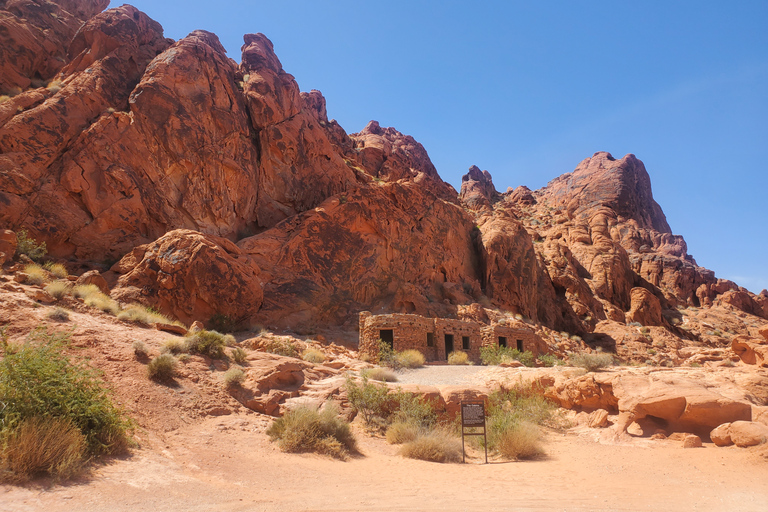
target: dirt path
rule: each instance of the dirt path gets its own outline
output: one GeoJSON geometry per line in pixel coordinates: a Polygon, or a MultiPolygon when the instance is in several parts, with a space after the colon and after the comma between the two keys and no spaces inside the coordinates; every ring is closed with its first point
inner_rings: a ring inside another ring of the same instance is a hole
{"type": "Polygon", "coordinates": [[[634,445],[606,445],[596,442],[594,435],[549,434],[547,443],[548,459],[534,462],[478,463],[441,465],[397,457],[395,448],[378,439],[360,437],[362,456],[343,463],[315,455],[282,454],[262,432],[270,420],[254,415],[214,418],[147,442],[148,448],[137,450],[130,458],[116,461],[95,470],[90,481],[47,489],[0,487],[0,510],[11,512],[106,511],[260,511],[461,511],[465,510],[668,511],[765,511],[768,500],[768,462],[749,450],[708,446],[697,449],[681,449],[676,443],[642,441],[634,445]]]}

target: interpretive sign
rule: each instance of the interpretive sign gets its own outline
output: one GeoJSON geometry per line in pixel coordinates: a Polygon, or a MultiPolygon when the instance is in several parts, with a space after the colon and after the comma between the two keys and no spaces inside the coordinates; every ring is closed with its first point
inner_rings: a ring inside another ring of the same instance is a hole
{"type": "Polygon", "coordinates": [[[468,435],[481,435],[484,437],[485,459],[486,463],[488,462],[487,455],[487,440],[486,431],[485,412],[484,410],[485,404],[483,400],[466,400],[460,402],[461,408],[462,440],[463,456],[463,462],[465,462],[464,441],[464,437],[468,435]],[[469,433],[464,430],[468,428],[472,430],[469,433]]]}

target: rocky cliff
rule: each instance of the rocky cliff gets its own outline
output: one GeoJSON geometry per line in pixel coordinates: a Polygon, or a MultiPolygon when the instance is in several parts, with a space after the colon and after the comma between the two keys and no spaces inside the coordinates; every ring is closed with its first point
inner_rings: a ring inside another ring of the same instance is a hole
{"type": "Polygon", "coordinates": [[[222,314],[242,323],[309,328],[327,324],[354,326],[361,309],[453,317],[473,310],[567,333],[638,359],[647,335],[635,328],[655,328],[676,352],[683,344],[705,342],[710,330],[727,330],[754,337],[758,318],[768,319],[768,291],[756,296],[696,265],[681,236],[673,235],[660,207],[653,199],[649,174],[634,154],[620,159],[599,152],[536,192],[523,187],[499,193],[489,172],[472,167],[463,179],[460,193],[441,180],[425,149],[411,137],[372,121],[361,132],[348,134],[328,114],[320,91],[301,92],[293,77],[283,69],[270,41],[262,34],[245,35],[240,64],[227,57],[216,35],[199,30],[176,42],[165,38],[160,25],[129,5],[107,10],[105,1],[21,0],[0,2],[0,95],[0,227],[26,230],[46,242],[52,255],[69,261],[112,262],[113,296],[151,304],[187,322],[222,314]],[[701,315],[718,318],[722,329],[698,319],[701,315]]]}

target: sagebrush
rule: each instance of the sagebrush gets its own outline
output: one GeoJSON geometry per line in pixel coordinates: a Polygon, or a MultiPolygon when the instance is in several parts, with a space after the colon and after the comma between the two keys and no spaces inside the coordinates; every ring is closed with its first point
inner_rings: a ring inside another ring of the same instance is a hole
{"type": "Polygon", "coordinates": [[[329,404],[321,411],[308,406],[302,406],[289,411],[282,417],[275,420],[266,432],[273,441],[277,441],[281,450],[292,453],[305,452],[315,452],[331,456],[343,460],[356,451],[357,444],[348,422],[339,417],[336,407],[329,404]]]}

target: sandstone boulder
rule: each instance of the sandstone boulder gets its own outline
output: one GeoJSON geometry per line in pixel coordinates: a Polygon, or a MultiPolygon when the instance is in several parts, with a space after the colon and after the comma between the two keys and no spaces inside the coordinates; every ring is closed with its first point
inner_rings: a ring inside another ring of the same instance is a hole
{"type": "Polygon", "coordinates": [[[604,409],[598,409],[590,413],[588,420],[588,426],[591,428],[603,428],[608,426],[608,411],[604,409]]]}
{"type": "Polygon", "coordinates": [[[488,401],[489,390],[485,388],[477,388],[471,389],[459,386],[447,386],[440,388],[440,393],[445,404],[445,411],[448,418],[454,418],[461,415],[461,401],[468,400],[481,400],[488,401]]]}
{"type": "Polygon", "coordinates": [[[176,230],[170,232],[151,244],[140,246],[112,268],[123,274],[118,281],[118,285],[113,291],[113,297],[129,302],[133,301],[151,305],[187,324],[197,320],[207,321],[216,314],[224,315],[234,322],[240,324],[246,324],[260,308],[263,298],[259,275],[259,269],[237,246],[225,239],[188,230],[176,230]]]}
{"type": "Polygon", "coordinates": [[[731,423],[725,423],[720,425],[714,429],[710,433],[710,438],[716,446],[729,446],[733,444],[730,434],[730,429],[731,423]]]}
{"type": "Polygon", "coordinates": [[[14,231],[8,230],[0,230],[0,253],[5,253],[7,261],[11,260],[15,254],[17,246],[17,237],[14,231]]]}
{"type": "Polygon", "coordinates": [[[749,421],[736,421],[731,423],[728,432],[733,443],[740,447],[754,446],[768,442],[768,426],[763,424],[749,421]]]}
{"type": "Polygon", "coordinates": [[[628,322],[638,322],[645,326],[653,326],[662,325],[663,322],[660,302],[658,298],[645,288],[640,288],[636,287],[631,289],[631,308],[626,317],[628,322]]]}
{"type": "Polygon", "coordinates": [[[86,272],[78,277],[74,285],[85,285],[92,284],[98,287],[101,292],[107,295],[111,294],[110,293],[109,287],[105,278],[101,275],[99,271],[95,270],[91,270],[86,272]]]}
{"type": "Polygon", "coordinates": [[[744,336],[735,336],[731,342],[731,348],[739,357],[744,363],[764,367],[768,367],[768,345],[760,342],[762,341],[744,336]]]}

